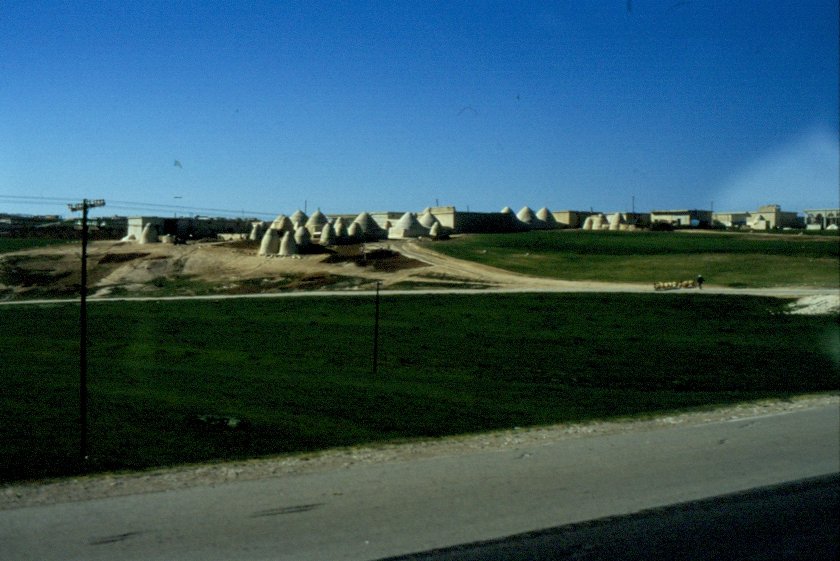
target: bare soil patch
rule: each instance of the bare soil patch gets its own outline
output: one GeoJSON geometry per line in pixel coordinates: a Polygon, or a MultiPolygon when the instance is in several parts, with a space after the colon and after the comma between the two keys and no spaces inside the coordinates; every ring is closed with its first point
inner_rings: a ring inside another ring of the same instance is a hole
{"type": "MultiPolygon", "coordinates": [[[[348,289],[371,288],[379,281],[385,287],[405,281],[417,271],[429,268],[429,264],[407,257],[383,244],[362,244],[324,248],[314,243],[304,254],[290,258],[258,256],[259,242],[246,240],[228,242],[198,243],[179,245],[157,243],[142,245],[132,242],[97,241],[89,243],[88,276],[89,292],[93,297],[216,294],[250,294],[295,290],[348,289]]],[[[0,258],[0,292],[6,300],[59,297],[71,297],[78,293],[80,282],[80,245],[62,244],[7,254],[0,258]]]]}
{"type": "Polygon", "coordinates": [[[400,253],[389,249],[377,248],[363,253],[359,246],[340,247],[324,260],[325,264],[352,263],[360,267],[369,267],[376,271],[393,272],[430,266],[420,261],[406,257],[400,253]]]}
{"type": "Polygon", "coordinates": [[[99,265],[113,263],[123,263],[137,259],[140,259],[148,256],[148,253],[136,252],[138,253],[124,253],[120,254],[116,253],[107,253],[98,260],[99,265]]]}

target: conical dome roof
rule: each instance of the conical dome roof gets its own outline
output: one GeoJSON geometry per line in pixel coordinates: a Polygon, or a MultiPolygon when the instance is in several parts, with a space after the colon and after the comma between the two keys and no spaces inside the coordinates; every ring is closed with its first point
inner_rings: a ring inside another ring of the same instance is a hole
{"type": "Polygon", "coordinates": [[[249,241],[255,241],[262,238],[264,225],[262,222],[253,222],[252,225],[251,231],[248,237],[249,241]]]}
{"type": "Polygon", "coordinates": [[[429,233],[430,237],[436,238],[440,236],[441,234],[441,226],[439,222],[435,222],[431,227],[429,233]]]}
{"type": "Polygon", "coordinates": [[[418,222],[422,225],[427,228],[431,228],[435,224],[439,222],[437,218],[429,211],[425,211],[418,219],[418,222]]]}
{"type": "Polygon", "coordinates": [[[364,233],[378,229],[378,225],[376,223],[372,218],[368,212],[362,212],[355,218],[353,222],[359,225],[361,229],[364,233]]]}
{"type": "Polygon", "coordinates": [[[624,222],[623,218],[620,212],[613,213],[608,219],[609,227],[610,230],[619,230],[621,226],[624,222]]]}
{"type": "Polygon", "coordinates": [[[317,211],[310,216],[305,225],[312,235],[314,235],[319,232],[320,232],[324,225],[329,222],[328,218],[318,209],[317,211]]]}
{"type": "Polygon", "coordinates": [[[282,239],[279,244],[279,249],[278,254],[282,256],[291,256],[299,254],[298,246],[296,242],[295,237],[288,231],[284,233],[284,234],[282,239]]]}
{"type": "Polygon", "coordinates": [[[513,210],[508,206],[505,206],[500,212],[503,214],[513,214],[513,210]]]}
{"type": "Polygon", "coordinates": [[[397,222],[393,227],[407,229],[412,227],[418,224],[417,218],[414,214],[410,212],[406,212],[397,222]]]}
{"type": "Polygon", "coordinates": [[[335,233],[336,237],[340,238],[347,235],[347,227],[342,217],[337,217],[333,225],[333,229],[335,233]]]}
{"type": "Polygon", "coordinates": [[[288,216],[281,214],[271,223],[270,228],[279,231],[277,232],[293,231],[293,227],[292,222],[288,216]]]}
{"type": "Polygon", "coordinates": [[[262,238],[258,255],[265,256],[276,254],[279,248],[279,239],[277,231],[270,228],[265,233],[262,238]]]}
{"type": "Polygon", "coordinates": [[[305,227],[301,226],[297,230],[294,235],[294,239],[297,244],[300,248],[304,248],[311,243],[311,236],[309,232],[305,227]]]}
{"type": "Polygon", "coordinates": [[[524,223],[529,224],[537,220],[537,219],[533,211],[528,206],[524,206],[517,214],[517,218],[524,223]]]}
{"type": "Polygon", "coordinates": [[[406,212],[388,231],[388,237],[394,239],[423,236],[428,234],[429,229],[423,226],[417,219],[416,215],[410,212],[406,212]]]}
{"type": "Polygon", "coordinates": [[[543,207],[536,213],[536,217],[540,220],[549,224],[555,224],[556,222],[554,216],[551,212],[547,207],[543,207]]]}
{"type": "Polygon", "coordinates": [[[304,225],[308,219],[307,215],[299,209],[290,217],[293,224],[299,223],[300,225],[304,225]]]}
{"type": "Polygon", "coordinates": [[[347,237],[352,240],[356,240],[361,239],[364,234],[360,224],[354,221],[349,227],[347,231],[347,237]]]}
{"type": "Polygon", "coordinates": [[[331,224],[328,221],[323,227],[320,233],[320,242],[322,246],[335,245],[336,241],[335,233],[331,224]]]}
{"type": "Polygon", "coordinates": [[[370,215],[368,212],[362,212],[355,218],[353,222],[359,225],[365,239],[370,240],[377,239],[384,236],[385,232],[370,215]]]}

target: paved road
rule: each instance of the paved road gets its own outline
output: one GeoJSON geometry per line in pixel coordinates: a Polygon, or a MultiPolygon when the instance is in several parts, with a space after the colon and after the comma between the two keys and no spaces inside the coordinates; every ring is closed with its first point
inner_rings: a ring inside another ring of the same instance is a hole
{"type": "Polygon", "coordinates": [[[840,472],[840,410],[833,405],[778,414],[728,421],[556,441],[514,450],[474,451],[410,461],[394,461],[239,483],[4,511],[0,513],[0,558],[5,560],[96,559],[290,559],[369,560],[502,537],[795,480],[840,472]]]}
{"type": "Polygon", "coordinates": [[[594,561],[705,561],[712,559],[719,561],[837,561],[840,556],[840,474],[835,474],[644,511],[640,513],[575,524],[488,541],[391,558],[387,561],[551,561],[557,560],[594,561]]]}

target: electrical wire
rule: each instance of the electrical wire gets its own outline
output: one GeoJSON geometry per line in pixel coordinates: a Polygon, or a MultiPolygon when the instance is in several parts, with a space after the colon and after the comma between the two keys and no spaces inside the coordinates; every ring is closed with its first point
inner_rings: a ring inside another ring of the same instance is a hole
{"type": "MultiPolygon", "coordinates": [[[[272,217],[278,213],[272,213],[240,209],[226,209],[157,203],[107,199],[106,208],[125,210],[172,212],[176,211],[191,214],[214,213],[219,213],[223,215],[247,217],[265,216],[272,217]]],[[[79,199],[58,197],[48,197],[29,195],[0,195],[0,203],[11,204],[23,204],[66,205],[77,201],[79,199]]]]}

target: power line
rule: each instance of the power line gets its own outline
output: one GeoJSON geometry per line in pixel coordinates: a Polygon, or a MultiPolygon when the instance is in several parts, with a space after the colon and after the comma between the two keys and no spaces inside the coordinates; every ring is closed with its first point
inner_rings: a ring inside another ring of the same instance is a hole
{"type": "Polygon", "coordinates": [[[132,201],[113,200],[118,206],[113,205],[109,203],[109,206],[116,208],[131,208],[157,210],[179,210],[209,212],[217,212],[229,214],[243,214],[256,215],[275,216],[277,213],[269,213],[265,212],[241,209],[225,209],[205,207],[199,207],[184,205],[176,205],[159,203],[147,203],[132,201]]]}
{"type": "MultiPolygon", "coordinates": [[[[178,211],[195,214],[204,213],[220,213],[224,215],[240,215],[273,217],[278,213],[240,209],[228,209],[182,205],[175,205],[160,203],[152,203],[136,201],[109,200],[109,208],[124,210],[167,211],[178,211]]],[[[34,204],[65,205],[70,203],[73,199],[69,198],[34,196],[0,195],[0,202],[7,204],[34,204]]]]}
{"type": "Polygon", "coordinates": [[[72,202],[72,199],[29,197],[15,197],[0,195],[0,203],[7,205],[35,205],[51,207],[58,206],[64,206],[72,202]]]}

